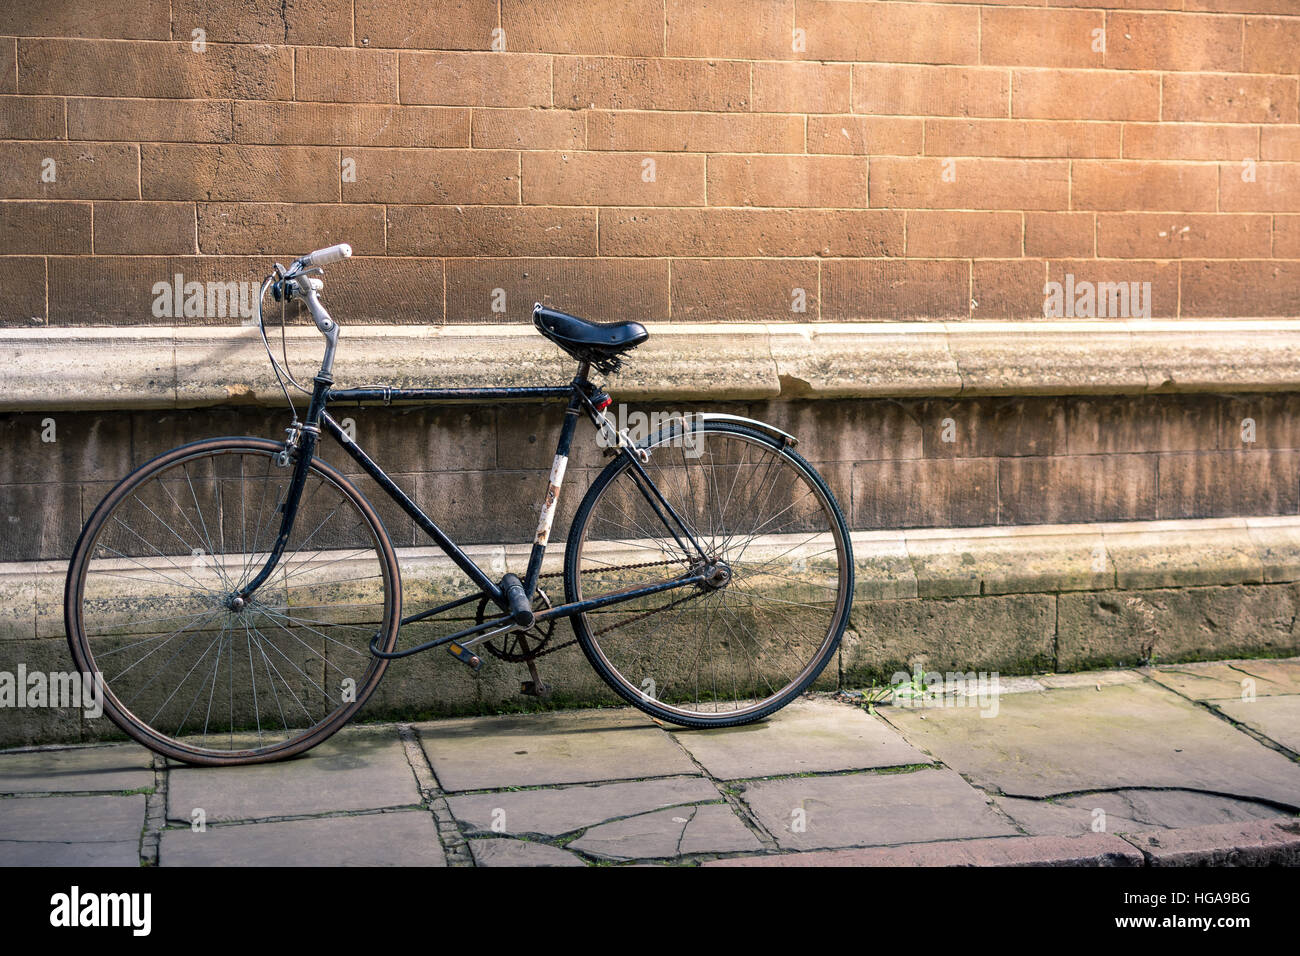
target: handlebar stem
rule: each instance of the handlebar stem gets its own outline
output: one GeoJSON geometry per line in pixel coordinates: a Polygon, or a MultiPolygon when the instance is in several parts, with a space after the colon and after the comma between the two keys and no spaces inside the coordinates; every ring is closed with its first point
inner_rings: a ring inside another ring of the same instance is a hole
{"type": "Polygon", "coordinates": [[[339,326],[330,316],[318,296],[318,290],[307,283],[298,283],[299,294],[306,304],[318,329],[326,338],[327,344],[320,372],[321,376],[332,377],[332,367],[338,342],[339,326]]]}

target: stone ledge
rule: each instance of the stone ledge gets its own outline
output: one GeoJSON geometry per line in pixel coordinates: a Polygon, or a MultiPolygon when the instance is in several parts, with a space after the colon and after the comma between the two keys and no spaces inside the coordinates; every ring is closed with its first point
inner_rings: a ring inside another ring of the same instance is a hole
{"type": "MultiPolygon", "coordinates": [[[[651,341],[636,351],[614,382],[619,398],[635,400],[898,397],[1300,390],[1300,320],[995,321],[821,324],[652,325],[651,341]]],[[[121,327],[0,329],[0,411],[112,408],[196,407],[228,403],[277,404],[282,401],[255,328],[121,327]]],[[[340,385],[386,384],[456,387],[566,383],[573,363],[528,326],[344,326],[336,372],[340,385]]],[[[309,377],[321,355],[321,340],[313,328],[289,329],[290,354],[300,378],[309,377]]]]}
{"type": "MultiPolygon", "coordinates": [[[[855,602],[872,604],[1100,592],[1154,592],[1139,602],[1159,602],[1161,593],[1178,589],[1291,584],[1300,581],[1300,516],[1255,517],[1142,522],[854,532],[852,536],[855,554],[855,602]]],[[[66,563],[55,561],[0,563],[0,640],[62,637],[62,601],[66,563]]],[[[398,548],[406,590],[426,600],[446,600],[462,592],[467,584],[453,563],[434,547],[398,548]]],[[[464,550],[490,573],[498,575],[527,563],[529,544],[471,545],[464,550]]],[[[543,571],[559,572],[563,565],[563,546],[557,542],[547,553],[543,571]]]]}

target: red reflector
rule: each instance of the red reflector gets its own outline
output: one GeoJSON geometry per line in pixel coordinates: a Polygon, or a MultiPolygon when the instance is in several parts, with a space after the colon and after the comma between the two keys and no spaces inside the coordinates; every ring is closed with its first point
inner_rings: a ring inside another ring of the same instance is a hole
{"type": "Polygon", "coordinates": [[[603,411],[612,404],[612,396],[606,395],[596,401],[595,405],[598,410],[603,411]]]}

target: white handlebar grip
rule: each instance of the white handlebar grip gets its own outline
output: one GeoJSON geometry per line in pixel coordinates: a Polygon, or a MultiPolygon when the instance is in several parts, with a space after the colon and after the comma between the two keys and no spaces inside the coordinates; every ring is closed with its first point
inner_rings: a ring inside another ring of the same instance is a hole
{"type": "Polygon", "coordinates": [[[327,265],[351,256],[352,252],[351,246],[345,242],[336,245],[311,252],[303,260],[305,268],[311,268],[327,265]]]}

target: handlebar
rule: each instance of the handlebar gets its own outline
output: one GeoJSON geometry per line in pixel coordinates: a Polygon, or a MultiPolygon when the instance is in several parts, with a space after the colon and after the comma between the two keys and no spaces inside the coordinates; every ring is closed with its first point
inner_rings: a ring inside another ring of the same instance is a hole
{"type": "MultiPolygon", "coordinates": [[[[267,340],[262,301],[269,287],[276,301],[299,299],[306,305],[316,327],[326,338],[326,350],[319,375],[328,378],[332,373],[332,365],[338,337],[338,325],[330,316],[318,296],[324,286],[323,281],[312,273],[321,273],[322,267],[352,256],[352,247],[345,242],[313,251],[295,261],[288,269],[276,263],[274,273],[265,280],[258,296],[257,309],[258,324],[267,353],[279,376],[280,370],[267,340]]],[[[289,374],[289,381],[299,388],[304,388],[289,374]]],[[[281,381],[287,400],[288,390],[281,381]]]]}
{"type": "Polygon", "coordinates": [[[342,243],[313,251],[300,259],[297,264],[300,269],[305,270],[334,263],[352,255],[352,247],[346,243],[342,243]]]}

